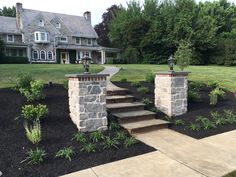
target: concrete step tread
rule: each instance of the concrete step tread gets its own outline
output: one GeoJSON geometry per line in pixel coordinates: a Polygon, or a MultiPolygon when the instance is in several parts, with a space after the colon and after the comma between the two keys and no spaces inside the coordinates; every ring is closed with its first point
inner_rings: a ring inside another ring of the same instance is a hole
{"type": "Polygon", "coordinates": [[[145,127],[154,126],[158,125],[169,124],[170,122],[159,119],[151,119],[149,120],[145,120],[134,122],[119,124],[123,127],[127,129],[136,129],[145,127]]]}
{"type": "Polygon", "coordinates": [[[114,116],[122,119],[123,118],[136,117],[147,116],[152,115],[156,115],[156,113],[150,111],[144,110],[139,110],[137,111],[133,111],[125,112],[115,113],[113,114],[114,116]]]}
{"type": "Polygon", "coordinates": [[[125,88],[115,87],[111,86],[107,86],[107,92],[114,92],[119,91],[117,92],[122,91],[127,91],[129,90],[125,88]]]}
{"type": "Polygon", "coordinates": [[[133,107],[140,106],[145,106],[145,104],[138,102],[134,102],[132,103],[118,103],[108,104],[106,105],[108,109],[125,108],[133,107]]]}
{"type": "Polygon", "coordinates": [[[120,99],[133,98],[135,97],[131,95],[115,95],[113,96],[107,96],[106,98],[107,100],[120,99]]]}

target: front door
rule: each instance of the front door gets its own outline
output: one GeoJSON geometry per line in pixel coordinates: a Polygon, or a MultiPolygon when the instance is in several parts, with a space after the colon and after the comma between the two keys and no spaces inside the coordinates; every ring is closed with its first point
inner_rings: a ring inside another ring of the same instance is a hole
{"type": "Polygon", "coordinates": [[[69,63],[68,58],[68,53],[66,52],[61,52],[60,56],[61,60],[61,63],[64,64],[69,63]]]}

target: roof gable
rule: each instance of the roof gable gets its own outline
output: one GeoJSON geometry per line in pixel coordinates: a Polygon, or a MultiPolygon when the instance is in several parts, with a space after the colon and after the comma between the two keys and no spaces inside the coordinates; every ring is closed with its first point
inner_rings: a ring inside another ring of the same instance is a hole
{"type": "Polygon", "coordinates": [[[10,17],[0,16],[0,33],[5,33],[16,34],[20,34],[20,32],[17,28],[16,23],[16,18],[14,17],[10,17]]]}

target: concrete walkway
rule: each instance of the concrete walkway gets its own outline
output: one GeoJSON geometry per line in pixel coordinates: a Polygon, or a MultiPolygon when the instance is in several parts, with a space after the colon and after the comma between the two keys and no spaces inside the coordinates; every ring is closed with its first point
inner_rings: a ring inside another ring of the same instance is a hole
{"type": "MultiPolygon", "coordinates": [[[[149,153],[102,165],[94,167],[66,175],[62,177],[220,177],[236,169],[236,130],[229,132],[198,140],[168,129],[163,129],[161,130],[138,134],[135,135],[136,138],[159,150],[157,151],[149,153]]],[[[117,67],[106,66],[105,70],[100,73],[103,74],[112,74],[109,78],[120,70],[117,67]]],[[[114,86],[109,80],[108,82],[108,90],[119,89],[119,87],[114,86]]]]}

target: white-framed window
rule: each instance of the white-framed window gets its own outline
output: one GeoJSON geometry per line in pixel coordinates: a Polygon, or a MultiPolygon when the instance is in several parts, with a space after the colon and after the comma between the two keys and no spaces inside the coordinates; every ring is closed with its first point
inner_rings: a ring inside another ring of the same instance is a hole
{"type": "Polygon", "coordinates": [[[81,38],[77,37],[74,39],[76,40],[76,44],[82,45],[81,44],[81,38]]]}
{"type": "Polygon", "coordinates": [[[44,20],[40,19],[38,23],[38,26],[44,26],[44,20]]]}
{"type": "Polygon", "coordinates": [[[14,35],[8,34],[7,37],[7,42],[14,42],[14,35]]]}
{"type": "Polygon", "coordinates": [[[47,54],[47,59],[49,60],[53,60],[53,55],[52,51],[48,51],[47,54]]]}
{"type": "Polygon", "coordinates": [[[97,39],[94,39],[94,45],[97,45],[97,39]]]}
{"type": "Polygon", "coordinates": [[[60,22],[56,22],[56,28],[60,29],[61,27],[61,26],[60,22]]]}
{"type": "Polygon", "coordinates": [[[32,53],[32,57],[34,60],[38,60],[39,58],[37,49],[36,51],[35,49],[32,53]]]}
{"type": "Polygon", "coordinates": [[[49,34],[46,32],[40,32],[36,31],[34,34],[35,40],[35,42],[40,42],[45,43],[49,42],[49,34]]]}
{"type": "Polygon", "coordinates": [[[90,46],[92,45],[92,40],[93,39],[89,38],[87,40],[87,45],[91,45],[90,46]]]}
{"type": "Polygon", "coordinates": [[[81,51],[80,54],[80,58],[82,58],[86,57],[86,56],[91,58],[91,51],[81,51]]]}
{"type": "Polygon", "coordinates": [[[69,42],[68,41],[68,38],[66,37],[61,37],[60,40],[60,42],[65,43],[69,42]]]}
{"type": "Polygon", "coordinates": [[[46,52],[43,50],[41,50],[40,53],[40,59],[42,60],[46,60],[46,52]]]}

